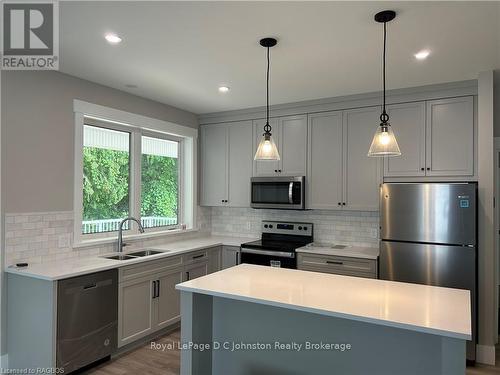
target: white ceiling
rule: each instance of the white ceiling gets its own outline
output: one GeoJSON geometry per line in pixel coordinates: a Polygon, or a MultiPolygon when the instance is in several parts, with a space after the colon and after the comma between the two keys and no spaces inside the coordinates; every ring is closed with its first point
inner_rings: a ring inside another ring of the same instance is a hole
{"type": "Polygon", "coordinates": [[[388,88],[398,88],[476,78],[479,71],[500,68],[500,2],[230,2],[61,2],[61,70],[66,73],[188,110],[199,114],[265,105],[265,49],[258,44],[260,37],[273,36],[279,39],[278,45],[271,50],[271,103],[275,104],[380,90],[381,71],[382,26],[373,21],[373,15],[380,10],[395,9],[399,16],[388,25],[388,88]],[[108,31],[117,32],[124,41],[116,46],[109,45],[102,36],[108,31]],[[413,54],[424,47],[433,51],[427,61],[416,61],[413,54]],[[230,86],[232,91],[222,96],[217,89],[221,83],[230,86]],[[137,85],[137,88],[126,88],[127,84],[137,85]]]}

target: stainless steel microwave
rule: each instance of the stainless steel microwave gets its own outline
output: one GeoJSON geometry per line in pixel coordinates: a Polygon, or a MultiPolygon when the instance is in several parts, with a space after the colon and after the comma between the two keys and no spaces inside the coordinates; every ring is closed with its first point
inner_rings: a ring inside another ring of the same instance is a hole
{"type": "Polygon", "coordinates": [[[251,178],[251,207],[260,209],[264,208],[277,209],[282,209],[305,210],[305,176],[299,176],[297,177],[255,177],[251,178]]]}

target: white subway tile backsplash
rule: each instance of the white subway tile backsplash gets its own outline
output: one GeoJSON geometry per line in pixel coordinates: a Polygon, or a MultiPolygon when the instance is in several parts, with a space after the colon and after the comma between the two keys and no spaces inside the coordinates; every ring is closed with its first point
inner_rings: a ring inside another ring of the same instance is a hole
{"type": "Polygon", "coordinates": [[[319,210],[294,211],[272,210],[258,210],[247,208],[212,207],[211,221],[212,235],[229,235],[236,232],[240,235],[260,236],[261,220],[280,220],[294,222],[312,222],[314,226],[314,237],[315,241],[371,247],[378,247],[379,219],[378,212],[333,211],[319,210]]]}
{"type": "MultiPolygon", "coordinates": [[[[18,262],[41,263],[63,260],[73,257],[85,257],[108,253],[115,251],[115,244],[99,245],[76,249],[72,248],[73,228],[73,212],[63,212],[22,213],[18,214],[7,213],[5,219],[5,264],[10,265],[18,262]]],[[[184,237],[197,235],[184,233],[177,236],[164,236],[148,239],[131,241],[131,248],[160,245],[184,237]]],[[[211,232],[211,208],[198,207],[197,214],[198,227],[200,232],[211,232]]]]}
{"type": "MultiPolygon", "coordinates": [[[[209,207],[197,207],[197,224],[200,232],[211,232],[215,235],[235,235],[251,237],[260,237],[261,220],[277,220],[311,222],[315,225],[314,237],[316,241],[372,247],[378,247],[379,220],[377,212],[358,212],[314,210],[307,211],[258,210],[247,208],[209,207]]],[[[46,212],[44,213],[16,214],[6,214],[5,223],[5,247],[6,251],[5,264],[9,265],[17,262],[24,261],[31,263],[44,263],[76,257],[95,256],[115,251],[115,244],[99,245],[72,249],[73,225],[73,212],[46,212]]],[[[189,234],[185,233],[178,236],[164,236],[141,240],[132,241],[130,249],[158,245],[177,240],[184,237],[197,235],[197,233],[189,234]]]]}

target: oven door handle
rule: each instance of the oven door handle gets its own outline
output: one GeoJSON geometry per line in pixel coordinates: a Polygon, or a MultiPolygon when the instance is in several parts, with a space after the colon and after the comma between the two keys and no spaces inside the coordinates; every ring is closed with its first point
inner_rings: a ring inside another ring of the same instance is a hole
{"type": "Polygon", "coordinates": [[[292,182],[289,183],[288,196],[289,204],[293,204],[293,187],[294,183],[292,182]]]}
{"type": "Polygon", "coordinates": [[[241,250],[242,253],[247,253],[261,255],[266,255],[279,257],[286,258],[295,258],[295,253],[287,252],[283,252],[268,250],[262,250],[246,248],[242,247],[241,250]]]}

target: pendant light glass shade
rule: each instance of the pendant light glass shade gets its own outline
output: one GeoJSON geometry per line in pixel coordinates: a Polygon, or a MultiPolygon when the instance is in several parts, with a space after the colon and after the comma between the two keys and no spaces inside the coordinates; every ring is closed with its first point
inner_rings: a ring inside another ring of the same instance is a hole
{"type": "Polygon", "coordinates": [[[396,138],[390,124],[386,123],[378,127],[374,135],[368,154],[368,156],[400,156],[401,154],[396,138]]]}
{"type": "Polygon", "coordinates": [[[262,138],[260,142],[254,157],[254,160],[280,160],[280,156],[276,145],[270,133],[265,133],[262,138]]]}

